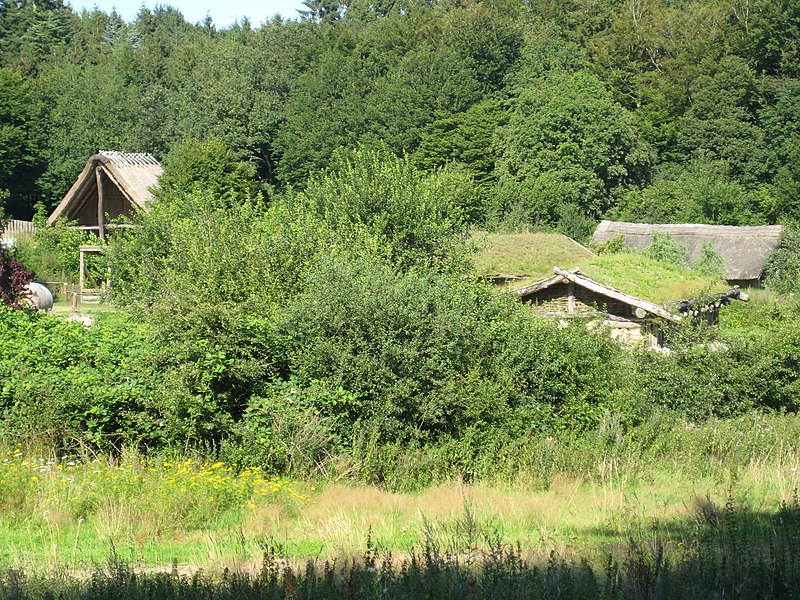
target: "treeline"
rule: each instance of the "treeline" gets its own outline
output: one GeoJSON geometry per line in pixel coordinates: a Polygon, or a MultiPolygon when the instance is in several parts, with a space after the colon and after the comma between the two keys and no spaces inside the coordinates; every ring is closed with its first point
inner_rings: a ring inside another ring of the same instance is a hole
{"type": "Polygon", "coordinates": [[[429,172],[449,163],[472,181],[466,207],[469,221],[490,227],[527,225],[552,226],[582,238],[601,215],[633,220],[750,224],[797,219],[800,211],[800,0],[576,0],[561,2],[530,0],[343,2],[311,0],[298,18],[255,25],[245,21],[220,30],[210,21],[191,24],[170,7],[142,8],[132,23],[98,10],[77,14],[60,0],[20,0],[0,3],[0,186],[8,214],[28,219],[38,201],[51,209],[67,190],[89,156],[99,149],[151,152],[161,159],[186,139],[220,138],[253,167],[260,190],[269,195],[288,186],[305,187],[309,174],[328,166],[339,147],[380,147],[429,172]]]}

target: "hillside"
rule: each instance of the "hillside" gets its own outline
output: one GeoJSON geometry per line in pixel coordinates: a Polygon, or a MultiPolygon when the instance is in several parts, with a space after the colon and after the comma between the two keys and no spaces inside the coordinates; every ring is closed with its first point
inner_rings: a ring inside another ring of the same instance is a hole
{"type": "Polygon", "coordinates": [[[694,271],[656,261],[640,254],[631,252],[601,255],[595,255],[569,238],[560,234],[536,232],[531,233],[497,234],[477,234],[476,239],[479,249],[475,262],[477,275],[511,274],[526,277],[513,283],[510,287],[520,287],[550,275],[554,266],[567,269],[579,267],[584,274],[597,281],[638,297],[660,304],[727,289],[725,282],[710,278],[694,271]]]}

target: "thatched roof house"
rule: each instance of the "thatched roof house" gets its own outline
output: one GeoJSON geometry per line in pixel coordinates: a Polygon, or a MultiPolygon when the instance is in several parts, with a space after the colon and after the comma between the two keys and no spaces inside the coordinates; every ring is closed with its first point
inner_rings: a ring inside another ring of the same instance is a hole
{"type": "Polygon", "coordinates": [[[100,238],[104,238],[109,221],[123,215],[130,216],[136,208],[147,211],[149,202],[152,198],[151,188],[155,187],[163,170],[160,164],[152,155],[144,153],[127,153],[108,151],[101,151],[90,158],[80,175],[59,205],[48,219],[48,224],[52,225],[60,216],[76,221],[79,227],[96,231],[100,238]]]}
{"type": "Polygon", "coordinates": [[[513,291],[522,301],[531,304],[536,312],[545,315],[560,317],[581,317],[602,319],[603,324],[610,328],[614,337],[626,342],[635,342],[647,335],[648,344],[654,347],[659,345],[663,338],[658,322],[677,322],[681,320],[681,316],[667,310],[663,307],[625,293],[612,287],[601,284],[581,274],[579,269],[565,270],[553,267],[554,275],[513,291]]]}
{"type": "Polygon", "coordinates": [[[725,265],[725,279],[730,283],[744,286],[757,284],[770,255],[779,246],[782,230],[781,226],[732,226],[689,224],[650,224],[619,222],[604,220],[598,226],[593,235],[594,242],[603,243],[620,236],[629,247],[641,250],[650,244],[654,233],[667,233],[679,244],[687,247],[689,252],[689,265],[695,265],[699,261],[704,243],[708,241],[723,258],[725,265]]]}

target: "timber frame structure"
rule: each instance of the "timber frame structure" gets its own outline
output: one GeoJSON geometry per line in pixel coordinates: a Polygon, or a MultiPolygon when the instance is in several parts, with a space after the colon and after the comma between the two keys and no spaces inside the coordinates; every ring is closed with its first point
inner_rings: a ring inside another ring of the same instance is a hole
{"type": "Polygon", "coordinates": [[[130,216],[137,210],[147,211],[152,197],[151,188],[155,187],[163,170],[160,164],[152,155],[144,153],[126,153],[110,151],[101,151],[89,159],[85,167],[59,205],[48,219],[48,225],[52,225],[61,217],[76,221],[79,228],[95,232],[99,238],[104,239],[108,230],[118,225],[108,222],[122,216],[130,216]]]}
{"type": "Polygon", "coordinates": [[[611,336],[623,342],[633,343],[646,338],[648,347],[659,347],[663,342],[663,324],[682,321],[682,316],[669,311],[661,306],[624,293],[612,287],[601,284],[581,274],[577,267],[568,271],[554,266],[554,275],[513,291],[521,301],[532,305],[536,312],[543,315],[564,318],[587,318],[600,322],[611,330],[611,336]]]}

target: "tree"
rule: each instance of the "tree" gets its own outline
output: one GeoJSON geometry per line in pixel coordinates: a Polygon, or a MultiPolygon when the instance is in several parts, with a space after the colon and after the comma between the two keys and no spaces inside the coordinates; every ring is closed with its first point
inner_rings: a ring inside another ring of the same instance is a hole
{"type": "Polygon", "coordinates": [[[756,194],[746,189],[732,177],[729,165],[724,161],[699,158],[685,165],[664,165],[659,168],[652,185],[640,190],[633,190],[625,194],[618,205],[611,213],[611,217],[630,221],[656,223],[700,223],[734,225],[749,225],[759,221],[759,204],[756,199],[756,194]]]}
{"type": "Polygon", "coordinates": [[[755,123],[750,111],[758,97],[754,74],[744,60],[733,56],[724,56],[712,75],[701,75],[692,82],[690,91],[691,103],[686,113],[677,123],[677,148],[687,159],[700,156],[725,160],[730,167],[732,175],[744,183],[752,185],[764,180],[767,169],[767,161],[762,130],[755,123]]]}
{"type": "Polygon", "coordinates": [[[285,210],[304,219],[309,218],[319,223],[332,234],[333,243],[343,247],[362,244],[375,249],[399,269],[423,268],[446,271],[463,267],[462,235],[466,229],[463,206],[471,191],[470,182],[462,174],[448,170],[427,174],[414,167],[409,158],[397,158],[389,152],[362,147],[355,151],[338,151],[331,167],[311,177],[304,191],[287,194],[282,201],[285,210]]]}
{"type": "Polygon", "coordinates": [[[302,4],[306,7],[305,11],[301,9],[297,11],[301,18],[308,20],[319,25],[331,25],[340,19],[343,4],[337,0],[304,0],[302,4]]]}
{"type": "Polygon", "coordinates": [[[586,214],[595,217],[602,215],[625,189],[647,181],[652,160],[651,152],[638,136],[631,115],[612,99],[602,82],[588,71],[569,72],[554,71],[539,80],[538,84],[522,87],[513,101],[510,119],[500,136],[501,156],[498,161],[500,212],[508,211],[515,206],[521,206],[530,223],[549,223],[555,220],[559,207],[566,204],[574,205],[586,214]]]}
{"type": "Polygon", "coordinates": [[[7,69],[0,68],[0,190],[8,190],[7,209],[11,216],[22,218],[30,215],[32,207],[28,199],[40,164],[39,148],[34,121],[34,100],[27,81],[20,75],[7,69]]]}
{"type": "Polygon", "coordinates": [[[497,146],[496,141],[498,129],[508,121],[508,113],[500,100],[495,98],[487,98],[471,106],[465,111],[434,121],[423,132],[419,147],[413,157],[415,164],[426,170],[431,171],[449,164],[463,166],[474,181],[476,189],[475,204],[468,209],[468,218],[471,223],[481,223],[485,220],[492,193],[496,184],[495,165],[497,158],[497,146]]]}
{"type": "Polygon", "coordinates": [[[189,139],[178,145],[164,160],[164,171],[159,180],[159,187],[154,194],[159,201],[180,203],[182,198],[200,189],[215,205],[223,207],[257,197],[258,189],[254,178],[256,169],[252,163],[239,160],[234,151],[221,140],[214,138],[208,138],[202,141],[189,139]]]}
{"type": "Polygon", "coordinates": [[[770,216],[774,219],[787,218],[800,223],[800,207],[797,202],[800,197],[800,135],[794,135],[791,141],[786,163],[778,169],[773,184],[771,192],[772,202],[769,208],[770,216]]]}

